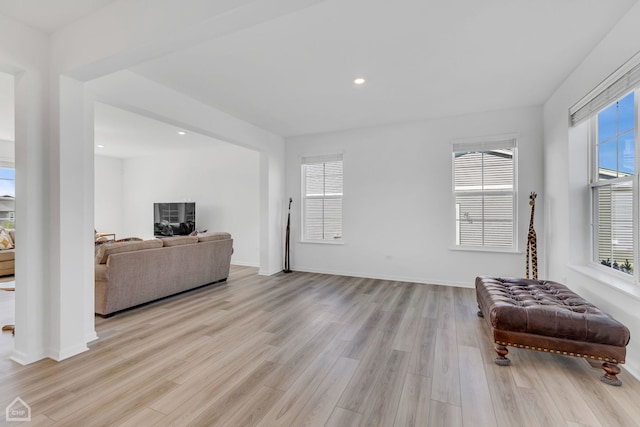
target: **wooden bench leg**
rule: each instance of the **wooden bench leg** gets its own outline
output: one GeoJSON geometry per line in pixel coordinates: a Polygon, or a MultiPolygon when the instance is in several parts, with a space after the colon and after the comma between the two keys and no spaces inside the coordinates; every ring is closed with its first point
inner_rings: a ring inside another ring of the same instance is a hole
{"type": "Polygon", "coordinates": [[[502,345],[496,344],[495,349],[497,356],[495,360],[494,358],[494,363],[498,365],[505,366],[510,365],[511,361],[506,357],[508,353],[508,349],[504,346],[502,345]]]}
{"type": "Polygon", "coordinates": [[[617,364],[613,364],[606,362],[602,363],[602,367],[605,371],[604,375],[600,377],[601,381],[614,386],[619,386],[623,383],[616,377],[620,373],[620,369],[617,364]]]}

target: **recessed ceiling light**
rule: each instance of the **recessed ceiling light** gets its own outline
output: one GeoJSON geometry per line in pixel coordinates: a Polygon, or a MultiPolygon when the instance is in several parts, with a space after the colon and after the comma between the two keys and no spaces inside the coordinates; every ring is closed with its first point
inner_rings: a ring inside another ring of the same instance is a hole
{"type": "Polygon", "coordinates": [[[359,85],[361,85],[365,83],[365,79],[363,78],[357,78],[354,80],[354,84],[359,85]]]}
{"type": "Polygon", "coordinates": [[[97,148],[104,148],[105,146],[101,144],[99,144],[98,143],[97,148]]]}
{"type": "Polygon", "coordinates": [[[186,132],[184,131],[178,131],[177,133],[180,135],[186,135],[186,132]]]}

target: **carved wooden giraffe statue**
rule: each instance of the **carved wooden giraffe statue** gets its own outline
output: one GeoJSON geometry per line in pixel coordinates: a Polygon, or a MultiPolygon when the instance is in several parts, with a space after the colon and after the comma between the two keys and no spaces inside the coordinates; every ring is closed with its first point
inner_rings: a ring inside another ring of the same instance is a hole
{"type": "Polygon", "coordinates": [[[534,223],[535,201],[537,194],[531,191],[529,203],[531,207],[531,211],[526,254],[526,278],[529,278],[529,269],[531,263],[532,277],[536,281],[538,277],[537,248],[537,240],[536,233],[534,229],[534,223]]]}

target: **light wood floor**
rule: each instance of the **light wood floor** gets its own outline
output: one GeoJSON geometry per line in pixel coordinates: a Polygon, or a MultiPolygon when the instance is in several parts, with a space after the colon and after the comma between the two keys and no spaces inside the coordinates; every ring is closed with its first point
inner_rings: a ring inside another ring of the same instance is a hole
{"type": "Polygon", "coordinates": [[[18,395],[32,407],[32,423],[24,425],[85,426],[214,426],[354,426],[358,425],[405,426],[631,426],[640,424],[640,383],[624,370],[620,376],[624,386],[615,388],[598,381],[601,372],[580,359],[512,348],[512,367],[503,367],[493,364],[494,352],[483,320],[477,317],[473,290],[305,273],[260,277],[253,268],[234,267],[227,284],[197,290],[95,322],[100,340],[92,344],[90,351],[60,363],[47,360],[24,367],[7,360],[8,349],[0,351],[0,425],[6,405],[18,395]]]}

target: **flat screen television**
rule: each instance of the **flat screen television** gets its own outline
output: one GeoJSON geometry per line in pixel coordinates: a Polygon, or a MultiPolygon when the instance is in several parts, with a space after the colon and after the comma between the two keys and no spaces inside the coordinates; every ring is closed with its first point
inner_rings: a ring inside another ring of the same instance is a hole
{"type": "Polygon", "coordinates": [[[154,235],[158,237],[174,236],[179,235],[188,235],[196,230],[196,217],[195,202],[175,202],[171,203],[154,203],[154,235]]]}

